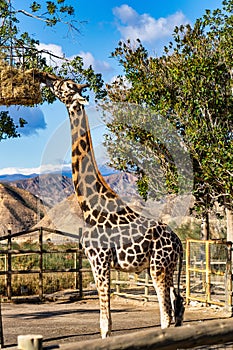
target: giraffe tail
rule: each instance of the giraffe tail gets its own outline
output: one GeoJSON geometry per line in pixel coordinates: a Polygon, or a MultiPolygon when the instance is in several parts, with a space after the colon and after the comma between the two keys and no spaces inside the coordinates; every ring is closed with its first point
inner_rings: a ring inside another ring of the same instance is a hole
{"type": "Polygon", "coordinates": [[[180,291],[180,283],[182,270],[183,256],[183,251],[181,251],[179,255],[178,264],[178,270],[177,289],[177,293],[174,288],[173,292],[174,294],[173,304],[174,316],[175,322],[175,326],[181,326],[183,323],[183,318],[185,309],[184,304],[184,298],[181,296],[180,291]]]}
{"type": "Polygon", "coordinates": [[[183,259],[183,251],[182,249],[179,255],[178,264],[178,272],[177,287],[177,293],[179,296],[180,292],[180,284],[182,271],[183,259]]]}

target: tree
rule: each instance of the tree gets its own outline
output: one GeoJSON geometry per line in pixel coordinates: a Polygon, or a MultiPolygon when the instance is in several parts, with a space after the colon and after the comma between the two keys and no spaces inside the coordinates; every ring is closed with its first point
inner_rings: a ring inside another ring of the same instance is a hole
{"type": "MultiPolygon", "coordinates": [[[[215,201],[217,200],[231,211],[233,194],[233,105],[233,63],[232,59],[233,45],[232,25],[233,21],[233,0],[223,1],[223,7],[212,12],[207,9],[204,16],[196,21],[193,28],[189,25],[174,28],[174,41],[164,48],[165,54],[160,58],[151,57],[139,41],[137,46],[133,47],[129,40],[126,44],[121,42],[111,56],[117,58],[125,73],[125,77],[120,77],[112,84],[108,86],[108,96],[110,100],[140,104],[149,107],[172,123],[178,135],[182,136],[193,162],[194,182],[193,192],[196,199],[195,209],[200,212],[202,216],[206,216],[212,208],[215,201]]],[[[138,138],[139,142],[150,142],[150,147],[159,159],[163,159],[164,149],[159,146],[158,139],[151,140],[151,136],[146,133],[141,136],[136,129],[127,130],[123,128],[127,138],[138,138]]],[[[169,172],[164,167],[165,177],[173,180],[166,183],[169,191],[176,191],[176,186],[172,186],[176,175],[172,166],[172,158],[166,157],[167,168],[169,172]]],[[[121,159],[122,150],[118,148],[118,167],[122,166],[127,170],[128,164],[123,164],[124,154],[121,159]]],[[[109,127],[113,132],[122,126],[117,120],[109,123],[109,127]]],[[[115,150],[122,135],[121,135],[115,141],[115,150]]],[[[146,192],[148,187],[143,183],[143,187],[146,192]]],[[[140,174],[140,170],[136,169],[136,173],[140,174]]],[[[148,183],[148,177],[143,179],[148,183]]],[[[107,138],[107,147],[110,144],[107,138]]]]}
{"type": "MultiPolygon", "coordinates": [[[[75,81],[81,83],[85,81],[89,83],[90,87],[95,93],[97,98],[101,98],[105,93],[103,86],[103,82],[101,74],[95,73],[92,67],[84,68],[83,62],[82,58],[77,56],[70,60],[59,57],[64,62],[59,66],[52,66],[48,64],[42,51],[38,50],[39,41],[31,37],[29,33],[20,31],[20,26],[19,15],[22,14],[30,17],[36,20],[40,20],[50,27],[60,24],[67,26],[69,31],[74,31],[79,33],[79,23],[74,16],[74,7],[70,5],[65,4],[65,0],[32,2],[29,9],[17,9],[12,6],[11,1],[5,0],[0,1],[0,16],[2,21],[0,29],[0,61],[9,64],[15,68],[18,68],[19,58],[23,56],[23,60],[24,69],[36,68],[41,71],[46,71],[55,74],[64,78],[71,78],[75,81]],[[15,55],[17,59],[12,58],[15,55]]],[[[9,115],[7,120],[2,121],[0,125],[0,140],[9,137],[18,137],[19,133],[16,131],[17,127],[9,115]]],[[[46,101],[51,104],[55,101],[55,97],[48,88],[43,87],[42,92],[42,103],[46,101]]],[[[22,119],[19,122],[21,127],[23,126],[22,119]]],[[[51,52],[49,56],[54,56],[51,52]]]]}
{"type": "Polygon", "coordinates": [[[20,118],[19,119],[19,125],[16,125],[13,120],[9,115],[8,111],[1,111],[0,114],[0,140],[8,138],[15,138],[20,136],[18,132],[17,133],[17,129],[19,126],[22,127],[24,126],[26,122],[24,119],[20,118]]]}

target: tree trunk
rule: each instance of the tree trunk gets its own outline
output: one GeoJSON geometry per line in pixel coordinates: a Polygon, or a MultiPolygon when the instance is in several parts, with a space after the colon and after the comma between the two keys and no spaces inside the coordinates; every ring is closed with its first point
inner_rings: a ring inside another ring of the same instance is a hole
{"type": "Polygon", "coordinates": [[[210,239],[210,234],[209,219],[209,215],[210,214],[207,213],[203,214],[202,218],[201,229],[201,238],[202,240],[206,240],[210,239]]]}
{"type": "Polygon", "coordinates": [[[225,208],[226,214],[226,218],[227,234],[227,241],[229,241],[233,242],[233,211],[231,209],[225,208]]]}

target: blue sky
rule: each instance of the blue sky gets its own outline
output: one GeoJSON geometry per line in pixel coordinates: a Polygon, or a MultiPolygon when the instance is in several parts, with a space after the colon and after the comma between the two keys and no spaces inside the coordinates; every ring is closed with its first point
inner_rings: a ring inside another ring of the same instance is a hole
{"type": "MultiPolygon", "coordinates": [[[[221,7],[221,0],[197,0],[193,1],[185,0],[144,0],[106,1],[102,0],[89,2],[82,0],[68,1],[76,8],[76,18],[79,23],[80,34],[71,33],[67,27],[60,25],[56,28],[47,28],[42,22],[36,21],[22,15],[20,17],[22,31],[27,31],[36,38],[40,40],[41,48],[51,51],[59,55],[65,54],[67,58],[77,55],[82,56],[86,65],[92,64],[95,70],[103,74],[104,79],[107,83],[120,72],[117,62],[109,56],[120,40],[140,38],[143,44],[152,55],[160,55],[164,46],[171,40],[174,26],[186,23],[194,23],[196,18],[201,17],[205,10],[221,7]]],[[[9,107],[10,114],[14,117],[23,116],[29,123],[21,130],[22,138],[5,140],[0,143],[0,175],[20,172],[25,174],[52,169],[56,167],[60,168],[62,164],[70,162],[70,137],[67,112],[65,106],[58,101],[51,105],[45,104],[36,108],[16,107],[9,107]]],[[[103,139],[104,125],[100,115],[96,112],[95,107],[91,104],[88,111],[97,158],[101,163],[104,159],[103,150],[101,143],[103,139]]],[[[12,4],[16,9],[20,9],[22,5],[22,0],[12,0],[12,4]]],[[[33,1],[23,0],[25,5],[33,1]]],[[[7,109],[1,106],[1,110],[7,109]]]]}

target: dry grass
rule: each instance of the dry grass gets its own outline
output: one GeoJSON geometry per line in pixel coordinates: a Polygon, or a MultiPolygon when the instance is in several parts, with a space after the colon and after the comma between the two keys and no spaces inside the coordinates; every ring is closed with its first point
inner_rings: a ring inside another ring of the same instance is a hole
{"type": "Polygon", "coordinates": [[[41,103],[42,100],[40,88],[40,82],[35,78],[35,74],[36,70],[32,69],[25,70],[11,66],[2,60],[0,60],[0,104],[9,106],[10,105],[22,105],[31,106],[35,104],[41,103]]]}

